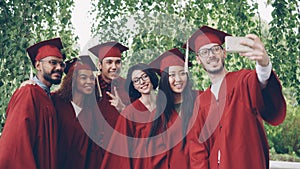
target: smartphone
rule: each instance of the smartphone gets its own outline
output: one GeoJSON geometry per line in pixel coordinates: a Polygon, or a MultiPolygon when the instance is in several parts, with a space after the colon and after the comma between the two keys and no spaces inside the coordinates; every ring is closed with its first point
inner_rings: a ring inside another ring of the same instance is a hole
{"type": "Polygon", "coordinates": [[[254,41],[253,40],[246,37],[240,37],[226,36],[225,39],[225,46],[226,52],[234,53],[245,52],[249,52],[253,50],[253,49],[247,46],[240,44],[241,41],[252,43],[254,43],[254,41]]]}

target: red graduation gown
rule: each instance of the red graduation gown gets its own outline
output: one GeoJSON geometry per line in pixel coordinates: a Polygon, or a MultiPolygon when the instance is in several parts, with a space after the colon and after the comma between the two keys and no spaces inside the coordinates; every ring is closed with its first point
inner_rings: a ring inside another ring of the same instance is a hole
{"type": "Polygon", "coordinates": [[[209,88],[200,96],[200,106],[194,108],[198,113],[196,122],[188,136],[190,156],[191,168],[232,169],[269,169],[269,148],[263,125],[263,120],[273,125],[278,125],[284,120],[286,111],[286,104],[281,91],[281,85],[273,71],[267,85],[264,90],[261,90],[255,71],[247,70],[242,70],[235,72],[227,73],[221,85],[217,101],[209,88]],[[205,143],[200,143],[199,139],[205,143]]]}
{"type": "Polygon", "coordinates": [[[57,95],[53,94],[53,100],[54,104],[57,111],[58,121],[58,130],[59,128],[58,137],[58,168],[65,169],[98,169],[101,165],[103,153],[102,149],[90,139],[86,132],[87,128],[84,129],[82,125],[91,124],[90,122],[86,121],[82,124],[79,119],[83,120],[83,118],[90,120],[92,119],[91,117],[85,118],[86,116],[90,116],[86,110],[82,110],[79,114],[77,119],[75,111],[71,103],[63,100],[57,95]]]}
{"type": "Polygon", "coordinates": [[[28,85],[16,90],[11,99],[6,112],[7,118],[0,141],[0,168],[18,169],[22,169],[26,168],[31,169],[56,169],[57,167],[56,157],[57,145],[57,119],[55,110],[52,102],[50,98],[42,88],[37,85],[28,85]]]}
{"type": "MultiPolygon", "coordinates": [[[[102,86],[101,87],[102,97],[98,102],[99,109],[107,124],[105,124],[101,119],[99,122],[100,130],[102,135],[101,137],[101,141],[98,141],[99,145],[105,150],[103,160],[101,165],[101,169],[112,168],[112,169],[117,168],[119,168],[126,169],[128,165],[126,164],[127,160],[126,160],[121,163],[119,160],[123,158],[118,156],[107,151],[106,150],[110,143],[113,131],[112,131],[115,127],[117,121],[120,115],[120,114],[116,108],[110,104],[109,100],[112,99],[106,93],[107,89],[102,86]]],[[[111,85],[111,92],[114,96],[115,95],[114,88],[115,87],[122,101],[125,105],[129,105],[130,101],[128,94],[125,89],[125,79],[124,79],[120,77],[110,82],[112,83],[107,85],[111,85]]],[[[101,81],[102,76],[99,76],[99,81],[101,81]]]]}
{"type": "MultiPolygon", "coordinates": [[[[182,146],[183,142],[182,129],[182,124],[183,122],[181,118],[176,111],[173,111],[173,112],[167,125],[167,129],[169,133],[165,134],[167,135],[162,135],[161,140],[156,141],[155,146],[156,151],[166,150],[168,150],[164,152],[155,156],[151,157],[151,168],[168,169],[189,169],[189,157],[188,148],[186,144],[183,149],[182,146]]],[[[161,117],[164,118],[164,116],[161,117]]]]}
{"type": "MultiPolygon", "coordinates": [[[[115,107],[111,105],[109,101],[111,98],[106,93],[106,88],[102,88],[101,86],[102,98],[99,100],[98,105],[103,116],[110,125],[114,128],[116,122],[120,114],[115,107]]],[[[125,79],[124,79],[120,77],[110,82],[112,83],[107,85],[111,85],[111,92],[114,96],[115,95],[114,91],[114,87],[116,87],[117,92],[121,99],[124,104],[127,105],[131,102],[130,101],[128,94],[125,89],[125,79]]],[[[99,81],[101,81],[102,76],[99,76],[99,81]]]]}
{"type": "Polygon", "coordinates": [[[144,168],[149,168],[150,164],[149,165],[150,159],[151,158],[144,157],[149,155],[147,152],[147,144],[145,141],[141,141],[141,140],[137,138],[147,138],[149,135],[151,128],[152,122],[151,118],[153,113],[151,113],[139,99],[137,99],[131,104],[125,108],[122,112],[122,116],[120,116],[116,125],[116,131],[117,131],[129,137],[136,138],[136,140],[134,141],[127,140],[128,151],[129,157],[130,155],[131,168],[137,169],[144,168]]]}

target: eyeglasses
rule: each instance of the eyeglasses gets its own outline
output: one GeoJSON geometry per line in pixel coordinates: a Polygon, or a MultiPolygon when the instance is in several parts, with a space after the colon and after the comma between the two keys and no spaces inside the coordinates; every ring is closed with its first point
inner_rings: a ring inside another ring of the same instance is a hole
{"type": "Polygon", "coordinates": [[[55,67],[59,64],[63,69],[64,67],[65,69],[66,65],[63,61],[51,60],[40,60],[40,62],[48,62],[51,66],[55,67]]]}
{"type": "Polygon", "coordinates": [[[210,50],[212,53],[213,54],[217,54],[221,53],[222,49],[223,50],[222,46],[218,45],[214,45],[216,46],[212,46],[211,48],[200,49],[198,52],[198,55],[203,58],[204,58],[208,57],[210,50]]]}
{"type": "Polygon", "coordinates": [[[140,84],[140,80],[141,78],[144,82],[145,81],[149,79],[149,76],[147,74],[143,74],[141,77],[135,78],[132,80],[133,83],[137,85],[140,84]]]}

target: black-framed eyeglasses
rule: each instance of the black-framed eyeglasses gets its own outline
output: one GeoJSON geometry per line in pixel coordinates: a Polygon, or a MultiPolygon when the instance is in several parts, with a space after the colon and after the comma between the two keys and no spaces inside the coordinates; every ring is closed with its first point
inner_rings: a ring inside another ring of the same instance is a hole
{"type": "Polygon", "coordinates": [[[199,49],[198,53],[197,53],[200,57],[204,58],[208,57],[210,50],[213,54],[217,54],[221,53],[221,52],[223,49],[223,47],[219,45],[215,45],[215,46],[210,47],[212,48],[199,49]]]}
{"type": "Polygon", "coordinates": [[[59,64],[62,68],[65,68],[66,66],[65,62],[61,61],[53,60],[40,60],[40,62],[48,62],[51,66],[55,67],[59,64]]]}
{"type": "Polygon", "coordinates": [[[141,78],[144,82],[145,81],[149,79],[149,76],[147,74],[143,74],[141,77],[135,78],[132,80],[133,83],[137,85],[140,84],[140,80],[141,78]]]}

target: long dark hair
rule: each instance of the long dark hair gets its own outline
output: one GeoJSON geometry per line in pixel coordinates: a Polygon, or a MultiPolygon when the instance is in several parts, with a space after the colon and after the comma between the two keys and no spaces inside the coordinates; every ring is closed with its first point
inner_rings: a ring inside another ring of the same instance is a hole
{"type": "MultiPolygon", "coordinates": [[[[159,90],[156,102],[156,117],[159,116],[153,123],[151,129],[150,133],[150,137],[157,135],[158,133],[167,129],[167,125],[173,112],[175,111],[175,106],[174,102],[175,98],[174,92],[170,88],[168,68],[166,68],[161,74],[161,78],[159,84],[159,90]],[[164,119],[161,115],[160,117],[159,115],[163,112],[164,119]]],[[[192,82],[187,74],[187,83],[182,93],[181,113],[183,123],[182,128],[182,136],[186,136],[188,127],[189,121],[193,113],[193,105],[196,95],[194,91],[193,93],[192,86],[192,82]]],[[[183,149],[186,143],[186,137],[184,137],[183,141],[182,148],[183,149]]]]}
{"type": "Polygon", "coordinates": [[[133,71],[137,70],[141,70],[142,71],[149,76],[151,82],[154,90],[157,88],[158,84],[158,78],[154,70],[150,68],[147,64],[141,63],[134,65],[128,69],[127,78],[125,84],[125,88],[128,93],[131,100],[131,102],[132,102],[141,97],[141,93],[135,89],[132,80],[132,75],[133,71]]]}

